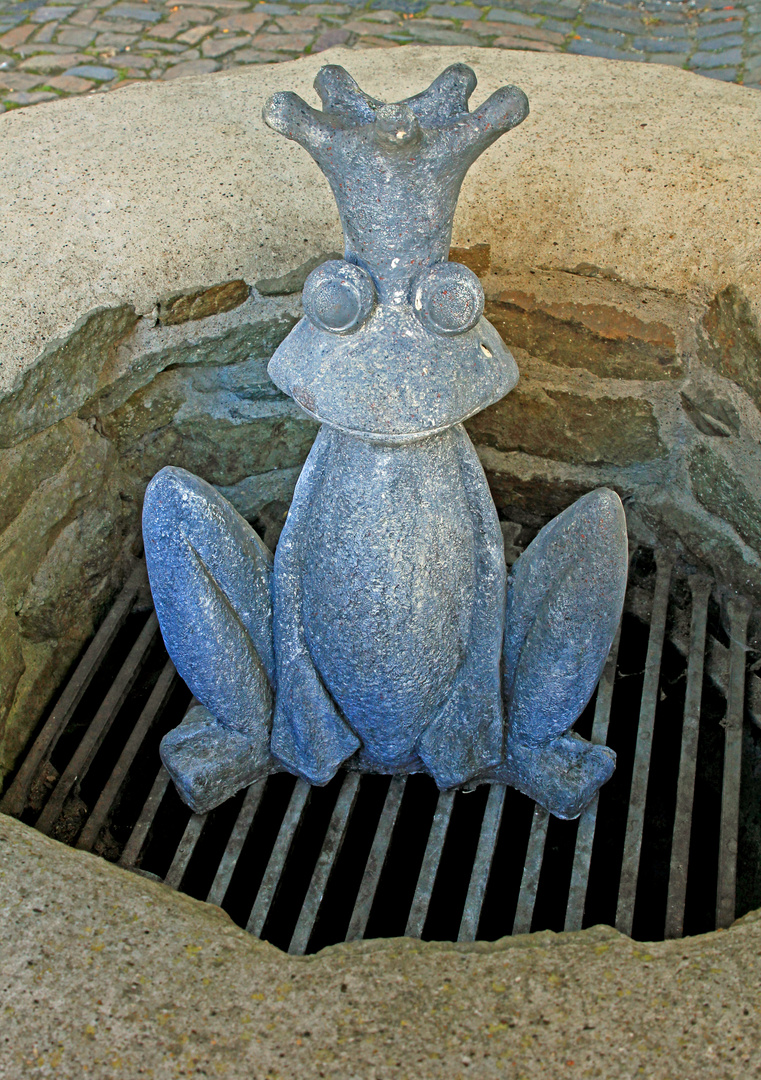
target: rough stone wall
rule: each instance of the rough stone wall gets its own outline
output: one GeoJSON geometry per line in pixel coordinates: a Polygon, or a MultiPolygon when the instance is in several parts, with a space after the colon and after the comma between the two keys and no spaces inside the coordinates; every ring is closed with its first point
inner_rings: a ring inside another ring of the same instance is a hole
{"type": "Polygon", "coordinates": [[[299,316],[298,297],[264,299],[240,280],[159,300],[153,313],[140,319],[129,305],[98,309],[79,320],[69,338],[49,344],[37,362],[0,402],[0,780],[11,769],[43,711],[100,620],[141,549],[140,520],[143,492],[151,476],[166,463],[186,467],[214,482],[251,518],[276,499],[287,500],[317,430],[270,382],[265,372],[268,358],[299,316]]]}
{"type": "MultiPolygon", "coordinates": [[[[0,402],[0,777],[10,770],[46,705],[100,619],[141,548],[140,515],[145,485],[164,464],[180,465],[215,483],[247,518],[267,521],[268,506],[280,520],[317,429],[267,378],[267,360],[300,315],[300,287],[317,258],[254,287],[238,280],[160,298],[151,314],[139,318],[129,305],[98,309],[80,319],[68,339],[48,344],[37,363],[0,402]]],[[[480,274],[488,297],[486,312],[517,357],[522,379],[511,394],[467,423],[501,514],[524,527],[524,540],[582,493],[604,484],[620,492],[635,540],[671,543],[689,559],[708,563],[726,588],[761,595],[761,330],[741,289],[730,285],[706,304],[692,298],[632,287],[612,273],[586,264],[566,270],[492,268],[488,244],[453,249],[451,255],[480,274]]]]}
{"type": "Polygon", "coordinates": [[[602,484],[615,488],[625,502],[630,529],[638,541],[671,543],[690,560],[707,562],[727,590],[761,595],[761,330],[741,289],[730,285],[706,304],[701,299],[630,287],[613,273],[585,264],[562,272],[538,269],[494,273],[488,265],[488,251],[457,249],[452,255],[470,263],[481,275],[488,298],[486,312],[517,356],[522,380],[508,397],[472,419],[467,426],[485,467],[499,510],[532,531],[584,492],[602,484]]]}

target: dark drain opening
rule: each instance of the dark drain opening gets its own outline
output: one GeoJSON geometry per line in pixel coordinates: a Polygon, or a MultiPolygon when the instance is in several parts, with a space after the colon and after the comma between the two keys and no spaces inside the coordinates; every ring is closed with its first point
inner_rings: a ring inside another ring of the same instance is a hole
{"type": "Polygon", "coordinates": [[[616,774],[579,822],[558,822],[518,793],[495,786],[439,795],[431,779],[340,775],[324,789],[313,789],[282,774],[249,788],[204,818],[189,814],[158,764],[158,742],[186,710],[190,695],[168,663],[152,612],[131,611],[141,583],[134,578],[83,656],[59,702],[52,709],[2,802],[3,808],[52,836],[135,868],[193,896],[222,905],[235,921],[284,949],[311,952],[340,940],[406,934],[433,940],[493,940],[507,934],[611,923],[643,940],[708,931],[761,904],[761,730],[745,714],[744,683],[748,678],[748,703],[759,702],[757,678],[744,648],[744,615],[734,610],[732,641],[725,631],[719,607],[697,575],[672,571],[670,560],[636,552],[617,656],[576,729],[582,736],[606,740],[619,754],[616,774]]]}

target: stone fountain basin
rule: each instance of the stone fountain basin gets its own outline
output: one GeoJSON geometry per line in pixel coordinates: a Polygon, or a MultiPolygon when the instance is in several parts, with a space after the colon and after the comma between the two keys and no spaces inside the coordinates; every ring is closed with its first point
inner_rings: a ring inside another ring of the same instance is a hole
{"type": "MultiPolygon", "coordinates": [[[[761,94],[668,68],[534,53],[409,47],[381,53],[340,50],[296,62],[147,85],[6,113],[0,120],[4,159],[0,188],[6,210],[0,311],[0,775],[10,772],[41,714],[122,582],[139,548],[139,508],[147,479],[165,463],[185,466],[215,482],[249,518],[287,500],[316,430],[266,377],[266,360],[300,314],[299,289],[308,268],[340,247],[339,225],[327,186],[312,161],[264,127],[259,114],[267,94],[285,86],[306,96],[321,63],[339,61],[378,97],[407,96],[458,59],[476,68],[479,100],[507,81],[528,92],[533,113],[519,129],[484,155],[465,182],[455,227],[455,255],[482,276],[490,316],[516,354],[523,379],[514,393],[468,425],[501,510],[530,531],[591,487],[607,483],[624,497],[634,540],[667,542],[710,567],[725,590],[761,598],[761,288],[761,94]]],[[[720,934],[644,947],[607,928],[466,946],[390,941],[341,946],[299,961],[248,937],[218,911],[50,841],[2,817],[3,997],[6,1021],[0,1075],[54,1075],[171,1075],[199,1068],[229,1076],[558,1075],[741,1076],[757,1046],[761,992],[758,912],[720,934]]]]}

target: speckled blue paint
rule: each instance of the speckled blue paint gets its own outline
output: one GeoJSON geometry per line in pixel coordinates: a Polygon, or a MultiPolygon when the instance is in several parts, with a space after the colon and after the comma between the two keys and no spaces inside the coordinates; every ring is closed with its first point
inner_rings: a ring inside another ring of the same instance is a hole
{"type": "Polygon", "coordinates": [[[528,114],[527,97],[515,86],[500,89],[472,114],[466,105],[476,83],[473,71],[461,64],[449,68],[423,93],[393,106],[371,99],[337,66],[322,68],[315,85],[324,109],[314,110],[293,93],[275,94],[263,110],[266,123],[308,149],[332,185],[344,229],[345,257],[319,266],[304,285],[305,316],[274,354],[269,369],[274,382],[323,425],[299,481],[274,560],[253,531],[209,485],[178,468],[163,469],[148,486],[144,514],[145,548],[152,588],[167,649],[200,703],[162,743],[161,754],[184,800],[205,811],[267,771],[283,769],[323,785],[343,766],[385,773],[426,771],[442,789],[486,779],[512,783],[561,817],[575,817],[614,769],[614,754],[568,733],[594,690],[620,618],[626,579],[626,526],[619,498],[611,491],[591,492],[544,529],[507,576],[499,524],[485,476],[461,422],[509,392],[519,377],[513,358],[483,314],[483,293],[475,274],[447,262],[455,204],[465,172],[481,152],[528,114]]]}

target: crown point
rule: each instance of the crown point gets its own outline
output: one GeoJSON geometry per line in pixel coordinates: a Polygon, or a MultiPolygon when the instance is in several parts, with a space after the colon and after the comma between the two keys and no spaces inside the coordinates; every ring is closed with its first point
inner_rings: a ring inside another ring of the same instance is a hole
{"type": "Polygon", "coordinates": [[[408,147],[420,140],[421,134],[420,124],[409,106],[403,103],[384,105],[375,112],[375,138],[386,145],[408,147]]]}

